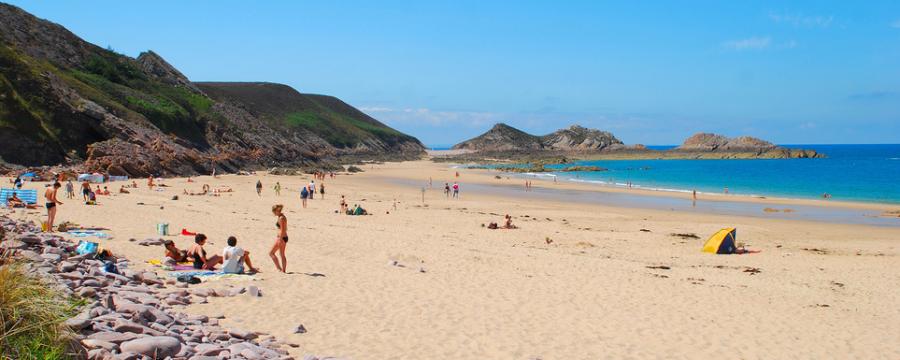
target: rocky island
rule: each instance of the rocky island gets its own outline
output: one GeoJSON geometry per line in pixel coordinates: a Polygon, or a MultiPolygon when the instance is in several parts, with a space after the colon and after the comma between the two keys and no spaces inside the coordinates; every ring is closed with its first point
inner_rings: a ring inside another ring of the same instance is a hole
{"type": "Polygon", "coordinates": [[[688,138],[678,147],[668,150],[651,150],[640,144],[627,145],[609,132],[575,125],[543,136],[532,135],[500,122],[483,134],[455,145],[454,150],[466,150],[466,153],[435,158],[439,161],[471,161],[482,162],[505,161],[526,162],[533,164],[566,163],[573,159],[584,160],[615,159],[773,159],[796,158],[819,158],[825,156],[813,150],[783,148],[763,140],[747,136],[731,138],[717,134],[699,133],[688,138]]]}

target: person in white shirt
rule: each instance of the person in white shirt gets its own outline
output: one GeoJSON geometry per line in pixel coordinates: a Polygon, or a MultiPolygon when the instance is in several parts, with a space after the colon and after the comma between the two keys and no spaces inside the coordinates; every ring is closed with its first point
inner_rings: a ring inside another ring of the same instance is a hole
{"type": "Polygon", "coordinates": [[[251,273],[259,272],[257,271],[259,270],[253,267],[248,252],[237,246],[237,238],[231,235],[227,240],[228,245],[223,252],[223,266],[222,271],[225,273],[241,274],[245,272],[244,263],[251,273]]]}

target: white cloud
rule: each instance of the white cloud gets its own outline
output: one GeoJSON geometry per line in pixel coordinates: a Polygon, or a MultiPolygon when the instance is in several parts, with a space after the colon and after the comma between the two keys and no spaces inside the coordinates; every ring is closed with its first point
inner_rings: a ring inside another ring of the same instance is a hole
{"type": "Polygon", "coordinates": [[[773,12],[769,14],[769,18],[776,23],[781,23],[790,24],[796,27],[814,27],[827,28],[833,23],[834,17],[832,16],[808,16],[800,14],[781,14],[773,12]]]}
{"type": "Polygon", "coordinates": [[[434,110],[426,108],[407,108],[397,109],[381,106],[364,106],[359,109],[381,121],[392,123],[407,123],[411,124],[420,123],[424,123],[433,126],[456,126],[479,127],[489,125],[502,120],[504,116],[500,113],[467,111],[452,111],[434,110]]]}
{"type": "Polygon", "coordinates": [[[891,23],[890,26],[893,28],[900,28],[900,19],[898,19],[891,23]]]}
{"type": "Polygon", "coordinates": [[[750,37],[750,38],[734,40],[727,41],[722,44],[725,48],[738,51],[749,50],[761,50],[769,47],[771,43],[771,37],[750,37]]]}

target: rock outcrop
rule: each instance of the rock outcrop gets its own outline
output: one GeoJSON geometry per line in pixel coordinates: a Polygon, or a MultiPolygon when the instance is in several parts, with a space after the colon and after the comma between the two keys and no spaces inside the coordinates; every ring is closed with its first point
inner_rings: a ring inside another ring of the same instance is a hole
{"type": "Polygon", "coordinates": [[[28,166],[67,164],[116,175],[145,176],[149,174],[185,175],[210,172],[213,168],[228,171],[245,167],[262,168],[274,166],[306,167],[329,163],[336,157],[347,155],[386,158],[411,158],[424,154],[424,146],[416,139],[392,129],[336,98],[318,95],[304,95],[284,85],[270,84],[259,86],[208,84],[199,87],[155,52],[147,51],[134,59],[86,42],[59,25],[37,18],[14,6],[0,3],[0,143],[0,158],[7,163],[28,166]],[[261,94],[288,101],[285,107],[265,110],[258,100],[261,94]],[[224,96],[225,89],[251,88],[250,97],[224,96]]]}
{"type": "Polygon", "coordinates": [[[769,142],[753,137],[745,136],[730,138],[720,135],[709,133],[697,133],[684,141],[683,144],[672,150],[676,152],[725,153],[735,154],[734,157],[740,157],[741,154],[750,154],[762,158],[814,158],[822,156],[813,150],[793,149],[789,149],[777,146],[769,142]]]}
{"type": "Polygon", "coordinates": [[[610,132],[593,129],[589,129],[578,125],[573,125],[566,129],[562,129],[554,132],[541,138],[542,142],[544,148],[566,151],[601,151],[613,145],[620,145],[624,144],[610,132]]]}
{"type": "Polygon", "coordinates": [[[455,145],[452,149],[460,149],[476,151],[533,151],[542,149],[543,145],[540,137],[532,135],[502,123],[498,123],[485,133],[474,138],[455,145]]]}
{"type": "Polygon", "coordinates": [[[485,133],[479,136],[456,145],[452,148],[486,152],[521,151],[526,152],[544,150],[552,150],[569,152],[592,151],[601,151],[612,145],[623,143],[608,132],[585,128],[574,124],[569,128],[559,130],[544,136],[537,136],[529,134],[505,124],[498,123],[485,133]]]}

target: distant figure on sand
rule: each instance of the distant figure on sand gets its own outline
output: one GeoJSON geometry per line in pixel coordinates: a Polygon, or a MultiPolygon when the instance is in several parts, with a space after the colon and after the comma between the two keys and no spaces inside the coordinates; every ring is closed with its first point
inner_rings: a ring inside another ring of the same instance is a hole
{"type": "Polygon", "coordinates": [[[155,184],[154,183],[153,176],[151,175],[152,176],[148,176],[148,188],[152,190],[155,184]]]}
{"type": "Polygon", "coordinates": [[[193,266],[195,269],[214,270],[215,266],[222,262],[221,256],[217,255],[207,258],[205,249],[203,247],[206,242],[207,238],[204,234],[198,233],[195,237],[195,243],[187,253],[188,258],[193,259],[193,266]]]}
{"type": "Polygon", "coordinates": [[[71,180],[68,180],[66,184],[65,191],[66,189],[66,195],[67,199],[73,199],[75,195],[74,194],[74,186],[71,180]]]}
{"type": "Polygon", "coordinates": [[[274,186],[274,190],[276,194],[276,196],[280,196],[281,187],[280,182],[276,182],[276,185],[274,186]]]}
{"type": "Polygon", "coordinates": [[[92,191],[89,183],[86,179],[85,181],[83,181],[81,185],[82,189],[83,198],[84,202],[89,200],[89,195],[92,191]]]}
{"type": "Polygon", "coordinates": [[[287,229],[287,221],[286,217],[283,213],[283,205],[277,204],[272,207],[272,212],[277,218],[276,224],[277,232],[277,236],[269,254],[279,272],[286,273],[286,260],[285,251],[288,240],[287,229]],[[278,257],[275,256],[277,252],[280,256],[280,264],[278,257]]]}
{"type": "Polygon", "coordinates": [[[127,190],[126,190],[124,185],[122,185],[121,187],[120,185],[119,193],[124,194],[128,194],[131,193],[127,190]]]}
{"type": "Polygon", "coordinates": [[[455,181],[452,188],[453,190],[453,198],[459,198],[459,184],[456,182],[455,181]]]}
{"type": "Polygon", "coordinates": [[[305,186],[301,188],[300,193],[302,205],[303,209],[307,207],[307,200],[309,196],[308,186],[305,186]]]}
{"type": "Polygon", "coordinates": [[[57,193],[61,185],[59,182],[54,182],[54,184],[45,191],[46,206],[48,214],[48,219],[47,223],[48,227],[48,232],[53,232],[53,227],[57,210],[57,205],[62,205],[63,203],[58,201],[57,197],[57,193]]]}
{"type": "Polygon", "coordinates": [[[307,187],[308,189],[308,197],[310,200],[314,199],[314,195],[316,191],[316,187],[315,182],[313,179],[308,185],[307,187]]]}
{"type": "Polygon", "coordinates": [[[228,246],[223,249],[223,265],[222,269],[223,273],[241,274],[245,272],[244,264],[251,274],[259,271],[253,267],[248,252],[237,246],[237,238],[231,235],[227,240],[228,246]]]}
{"type": "Polygon", "coordinates": [[[444,191],[445,197],[449,198],[450,194],[450,187],[449,183],[445,183],[444,191]]]}
{"type": "Polygon", "coordinates": [[[692,206],[696,206],[697,196],[697,192],[695,188],[693,191],[692,189],[692,206]]]}
{"type": "Polygon", "coordinates": [[[341,214],[346,214],[348,210],[348,203],[347,203],[344,195],[341,195],[340,206],[340,210],[341,214]]]}
{"type": "Polygon", "coordinates": [[[258,196],[261,196],[261,191],[263,186],[260,180],[258,180],[256,184],[256,191],[258,196]]]}
{"type": "Polygon", "coordinates": [[[514,229],[518,228],[516,226],[512,224],[512,219],[510,215],[506,213],[505,218],[505,222],[503,228],[506,229],[514,229]]]}
{"type": "Polygon", "coordinates": [[[324,199],[325,191],[325,186],[323,181],[322,183],[320,183],[319,191],[321,200],[322,199],[324,199]]]}

